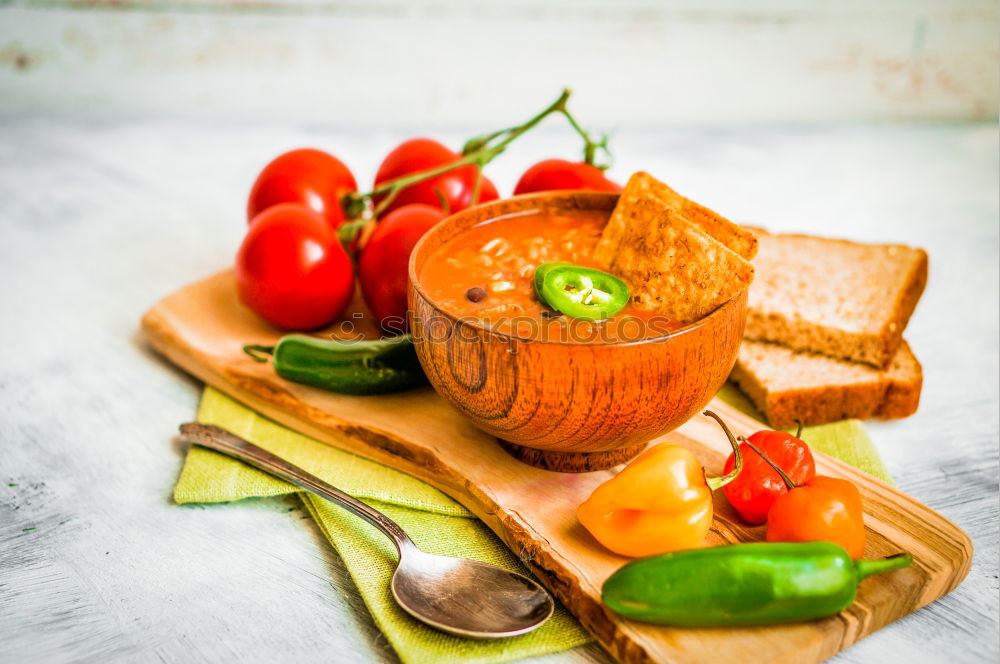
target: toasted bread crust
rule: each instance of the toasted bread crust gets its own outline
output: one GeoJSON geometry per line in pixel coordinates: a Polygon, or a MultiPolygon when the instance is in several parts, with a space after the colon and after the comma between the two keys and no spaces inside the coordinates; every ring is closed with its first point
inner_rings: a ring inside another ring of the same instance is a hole
{"type": "MultiPolygon", "coordinates": [[[[913,249],[915,256],[910,271],[905,280],[906,286],[898,300],[892,316],[886,322],[879,336],[883,357],[881,366],[889,367],[898,350],[904,344],[902,335],[925,289],[928,278],[928,257],[924,249],[913,249]]],[[[874,359],[878,360],[878,354],[874,359]]]]}
{"type": "Polygon", "coordinates": [[[895,419],[910,416],[918,410],[923,380],[922,367],[904,340],[886,373],[889,383],[886,394],[881,403],[874,413],[874,417],[886,419],[895,419]]]}
{"type": "Polygon", "coordinates": [[[760,241],[760,251],[755,262],[758,278],[751,288],[746,333],[748,339],[781,343],[795,349],[817,352],[882,368],[887,367],[902,344],[902,334],[927,283],[927,254],[923,250],[899,245],[862,244],[848,241],[791,234],[775,235],[755,229],[760,241]]]}
{"type": "Polygon", "coordinates": [[[799,420],[809,426],[848,418],[865,419],[873,417],[896,418],[908,416],[917,411],[922,384],[922,368],[905,341],[886,370],[873,369],[867,365],[794,350],[770,343],[745,340],[730,377],[763,413],[772,427],[789,429],[799,420]]]}

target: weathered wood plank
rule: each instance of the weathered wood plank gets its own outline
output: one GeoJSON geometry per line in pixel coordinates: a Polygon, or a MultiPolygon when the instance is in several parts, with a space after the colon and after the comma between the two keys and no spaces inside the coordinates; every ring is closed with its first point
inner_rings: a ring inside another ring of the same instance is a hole
{"type": "Polygon", "coordinates": [[[993,119],[997,112],[997,7],[986,0],[865,3],[740,2],[736,0],[670,3],[647,1],[448,2],[441,0],[363,2],[214,2],[207,0],[152,2],[91,1],[22,3],[0,8],[0,101],[23,112],[78,114],[94,117],[152,114],[162,117],[211,117],[227,123],[236,118],[336,123],[377,128],[408,122],[415,126],[470,126],[480,130],[503,126],[541,107],[566,84],[578,90],[573,106],[597,129],[695,123],[993,119]]]}

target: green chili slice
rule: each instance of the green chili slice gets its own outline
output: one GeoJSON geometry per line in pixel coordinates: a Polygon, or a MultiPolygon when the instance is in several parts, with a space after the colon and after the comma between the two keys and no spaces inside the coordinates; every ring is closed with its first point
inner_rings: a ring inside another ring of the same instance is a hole
{"type": "Polygon", "coordinates": [[[275,372],[283,378],[334,392],[357,395],[382,394],[406,390],[427,382],[419,363],[409,334],[381,340],[365,341],[326,340],[299,334],[283,336],[275,346],[246,345],[243,350],[257,361],[266,361],[266,355],[272,355],[275,372]]]}
{"type": "Polygon", "coordinates": [[[534,275],[534,285],[536,296],[541,303],[547,306],[552,306],[544,299],[543,289],[544,279],[547,274],[553,269],[561,267],[576,267],[575,263],[561,262],[549,262],[539,265],[536,269],[534,275]]]}
{"type": "Polygon", "coordinates": [[[540,299],[549,306],[571,317],[590,320],[601,320],[612,317],[626,306],[630,296],[628,287],[623,281],[606,272],[576,265],[550,264],[539,266],[536,271],[536,285],[539,272],[544,269],[540,294],[540,299]]]}

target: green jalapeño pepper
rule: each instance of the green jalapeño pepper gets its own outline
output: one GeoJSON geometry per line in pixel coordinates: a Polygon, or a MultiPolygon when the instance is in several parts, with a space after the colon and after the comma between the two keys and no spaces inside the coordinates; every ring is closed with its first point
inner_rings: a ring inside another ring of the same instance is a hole
{"type": "Polygon", "coordinates": [[[358,341],[325,340],[306,335],[290,334],[281,338],[275,346],[245,345],[243,350],[257,361],[266,362],[264,355],[272,355],[275,372],[283,378],[334,392],[356,395],[384,394],[413,388],[426,382],[426,378],[419,364],[410,335],[402,335],[382,340],[358,341]]]}
{"type": "Polygon", "coordinates": [[[761,542],[689,550],[641,559],[627,564],[614,573],[603,585],[603,600],[615,612],[638,621],[675,626],[698,627],[761,625],[812,620],[836,614],[854,602],[858,582],[868,576],[905,567],[913,561],[909,554],[899,554],[878,560],[852,560],[844,548],[834,543],[818,541],[789,543],[761,542]]]}
{"type": "Polygon", "coordinates": [[[543,303],[571,317],[590,320],[600,320],[612,317],[627,305],[629,298],[629,289],[623,281],[608,273],[599,270],[566,263],[545,263],[536,268],[535,279],[536,293],[543,303]]]}

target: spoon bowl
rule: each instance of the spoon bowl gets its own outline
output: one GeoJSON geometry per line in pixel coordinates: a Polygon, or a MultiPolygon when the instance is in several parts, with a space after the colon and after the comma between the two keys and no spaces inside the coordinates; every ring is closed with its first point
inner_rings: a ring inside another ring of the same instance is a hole
{"type": "Polygon", "coordinates": [[[493,565],[467,559],[428,554],[415,548],[403,554],[391,581],[391,591],[399,606],[412,616],[443,631],[473,638],[501,638],[528,633],[543,623],[552,615],[554,604],[548,593],[536,583],[524,576],[493,565]]]}
{"type": "Polygon", "coordinates": [[[391,581],[391,591],[398,605],[411,616],[438,630],[465,637],[491,639],[515,636],[529,632],[542,625],[554,612],[554,601],[545,589],[528,577],[498,566],[472,560],[427,553],[418,548],[400,526],[380,512],[336,488],[317,477],[220,427],[189,422],[180,426],[182,439],[235,458],[338,504],[369,522],[392,540],[400,557],[391,581]]]}

